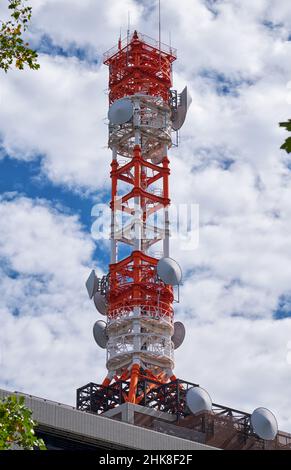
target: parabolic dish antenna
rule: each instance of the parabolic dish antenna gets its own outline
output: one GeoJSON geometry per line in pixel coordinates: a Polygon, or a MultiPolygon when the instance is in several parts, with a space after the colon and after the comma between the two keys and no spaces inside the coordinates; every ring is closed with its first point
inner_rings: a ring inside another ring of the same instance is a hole
{"type": "Polygon", "coordinates": [[[94,295],[96,291],[97,293],[98,283],[98,278],[96,275],[95,270],[92,270],[86,282],[86,286],[90,300],[94,295]]]}
{"type": "Polygon", "coordinates": [[[261,438],[267,440],[272,440],[276,437],[278,430],[278,426],[276,418],[272,412],[266,408],[260,407],[253,411],[251,418],[251,422],[254,432],[261,438]]]}
{"type": "Polygon", "coordinates": [[[110,106],[108,113],[108,118],[110,122],[110,124],[117,125],[123,124],[127,122],[132,118],[133,114],[133,106],[132,102],[128,99],[124,98],[117,100],[110,106]]]}
{"type": "Polygon", "coordinates": [[[183,323],[178,321],[174,323],[174,333],[171,339],[174,345],[174,349],[176,349],[180,347],[184,340],[186,331],[185,332],[185,327],[183,323]]]}
{"type": "Polygon", "coordinates": [[[192,99],[188,91],[187,86],[186,86],[180,95],[180,103],[176,110],[174,114],[174,118],[172,124],[172,128],[176,131],[180,129],[183,125],[185,121],[187,113],[192,101],[192,99]]]}
{"type": "Polygon", "coordinates": [[[211,411],[212,409],[212,401],[207,391],[200,387],[193,387],[188,390],[186,396],[186,401],[187,405],[190,410],[194,415],[199,413],[203,411],[211,411]]]}
{"type": "Polygon", "coordinates": [[[179,265],[176,261],[171,258],[167,257],[160,259],[157,265],[157,271],[158,275],[162,280],[164,282],[167,284],[174,286],[180,284],[182,277],[182,273],[181,269],[179,265]]]}
{"type": "Polygon", "coordinates": [[[106,324],[104,321],[100,320],[98,321],[96,321],[93,328],[93,335],[97,345],[103,349],[105,349],[107,344],[108,338],[106,332],[106,324]]]}
{"type": "Polygon", "coordinates": [[[107,313],[107,303],[105,298],[104,295],[103,295],[98,292],[97,291],[94,295],[94,303],[96,308],[102,315],[106,315],[107,313]]]}

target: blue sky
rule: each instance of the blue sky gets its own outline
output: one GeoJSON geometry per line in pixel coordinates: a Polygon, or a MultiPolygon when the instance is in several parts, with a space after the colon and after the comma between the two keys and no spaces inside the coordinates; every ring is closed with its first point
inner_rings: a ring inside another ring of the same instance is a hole
{"type": "MultiPolygon", "coordinates": [[[[291,291],[290,203],[291,181],[289,159],[279,148],[286,135],[277,123],[290,117],[291,43],[291,6],[284,0],[205,1],[199,0],[181,0],[179,10],[175,0],[162,1],[163,39],[166,43],[171,30],[172,44],[178,48],[178,59],[174,66],[174,87],[181,91],[187,83],[193,100],[181,137],[180,148],[170,150],[172,201],[200,204],[200,245],[193,251],[185,251],[175,239],[171,244],[172,256],[180,262],[184,273],[184,284],[180,291],[181,301],[176,307],[176,317],[185,323],[187,331],[185,342],[176,354],[176,374],[180,377],[200,384],[208,390],[214,401],[249,411],[258,406],[267,406],[277,414],[280,427],[291,430],[291,419],[286,410],[291,408],[291,366],[288,362],[288,345],[291,339],[290,299],[291,291]],[[221,374],[222,367],[228,378],[228,388],[221,374]]],[[[39,50],[40,71],[11,71],[0,76],[0,276],[0,386],[74,404],[74,389],[89,381],[101,381],[106,373],[104,352],[95,348],[91,330],[98,314],[86,294],[84,283],[91,269],[105,273],[109,255],[104,244],[94,242],[90,234],[92,205],[109,200],[110,180],[110,153],[107,148],[107,130],[106,126],[108,70],[101,63],[102,53],[115,44],[121,26],[124,34],[127,27],[127,13],[130,9],[132,26],[153,37],[157,36],[157,5],[131,0],[104,2],[100,0],[32,0],[33,19],[29,33],[30,42],[39,50]]],[[[5,2],[1,2],[0,13],[4,15],[5,2]]]]}

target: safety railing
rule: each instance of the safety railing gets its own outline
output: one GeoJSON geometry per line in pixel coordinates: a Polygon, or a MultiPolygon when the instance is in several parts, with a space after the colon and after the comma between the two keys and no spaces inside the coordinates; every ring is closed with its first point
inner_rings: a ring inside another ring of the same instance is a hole
{"type": "MultiPolygon", "coordinates": [[[[146,44],[165,53],[177,58],[177,49],[173,47],[148,36],[142,33],[138,33],[138,38],[146,44]]],[[[132,36],[123,38],[120,43],[114,46],[108,50],[103,54],[103,62],[106,62],[110,58],[114,56],[119,51],[127,47],[132,39],[132,36]]]]}

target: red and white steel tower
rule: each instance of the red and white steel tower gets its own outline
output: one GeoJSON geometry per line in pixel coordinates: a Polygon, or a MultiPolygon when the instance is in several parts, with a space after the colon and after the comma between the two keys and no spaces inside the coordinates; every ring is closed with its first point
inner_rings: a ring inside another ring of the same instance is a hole
{"type": "Polygon", "coordinates": [[[94,336],[98,344],[107,350],[107,375],[102,384],[105,388],[118,380],[128,381],[128,390],[123,393],[125,401],[138,404],[142,397],[138,392],[138,382],[145,378],[160,384],[174,380],[174,350],[183,340],[186,331],[180,322],[174,323],[174,286],[179,284],[182,278],[180,267],[170,256],[169,239],[170,235],[169,212],[170,199],[169,190],[169,167],[168,150],[172,145],[172,133],[182,127],[190,101],[186,89],[179,95],[172,89],[172,65],[176,58],[176,50],[135,31],[133,35],[121,41],[104,55],[104,64],[109,67],[109,147],[112,152],[111,175],[112,186],[111,199],[111,257],[108,275],[99,280],[93,270],[87,282],[88,295],[94,299],[96,308],[107,317],[107,322],[97,321],[94,326],[94,336]],[[160,248],[158,253],[152,251],[155,246],[160,248]]]}

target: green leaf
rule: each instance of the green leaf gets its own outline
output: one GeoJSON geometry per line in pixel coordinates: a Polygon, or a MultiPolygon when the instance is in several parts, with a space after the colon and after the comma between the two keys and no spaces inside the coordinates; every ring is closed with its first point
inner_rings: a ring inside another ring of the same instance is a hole
{"type": "Polygon", "coordinates": [[[25,398],[22,396],[11,395],[0,401],[0,415],[1,419],[0,434],[0,450],[10,449],[15,444],[19,445],[22,449],[31,450],[35,448],[42,450],[46,449],[44,442],[35,435],[34,427],[37,425],[31,417],[32,413],[25,405],[25,398]]]}
{"type": "Polygon", "coordinates": [[[289,118],[288,122],[283,122],[279,123],[280,128],[281,127],[285,127],[286,129],[287,130],[291,132],[291,121],[289,118]]]}
{"type": "Polygon", "coordinates": [[[286,139],[284,143],[280,148],[281,149],[285,150],[288,154],[291,153],[291,137],[290,137],[286,139]]]}
{"type": "Polygon", "coordinates": [[[26,0],[8,0],[8,7],[11,11],[11,19],[6,22],[1,22],[0,35],[0,69],[4,70],[5,74],[13,66],[21,70],[26,66],[36,71],[40,67],[37,61],[38,56],[36,52],[30,48],[28,42],[24,43],[22,33],[27,30],[27,26],[31,18],[32,7],[26,5],[26,0]]]}

